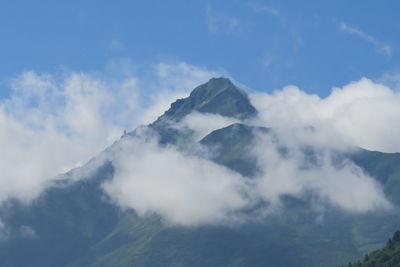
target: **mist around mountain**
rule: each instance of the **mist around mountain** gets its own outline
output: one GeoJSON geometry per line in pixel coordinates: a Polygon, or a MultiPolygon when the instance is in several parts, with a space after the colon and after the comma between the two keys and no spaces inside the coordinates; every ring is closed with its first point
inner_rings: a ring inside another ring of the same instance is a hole
{"type": "MultiPolygon", "coordinates": [[[[226,78],[214,78],[204,84],[196,87],[188,97],[175,101],[167,111],[151,124],[139,127],[125,134],[111,146],[83,166],[72,170],[54,181],[39,197],[30,202],[22,202],[16,198],[10,198],[1,205],[0,266],[7,266],[242,266],[338,266],[354,261],[383,245],[389,235],[399,228],[400,154],[371,151],[357,146],[353,139],[354,132],[341,123],[339,128],[327,127],[322,121],[297,113],[295,108],[272,113],[272,107],[279,111],[281,100],[248,95],[226,78]],[[300,114],[307,118],[300,123],[300,114]]],[[[290,96],[304,97],[292,87],[290,96]]],[[[361,143],[368,139],[363,136],[361,143]]]]}

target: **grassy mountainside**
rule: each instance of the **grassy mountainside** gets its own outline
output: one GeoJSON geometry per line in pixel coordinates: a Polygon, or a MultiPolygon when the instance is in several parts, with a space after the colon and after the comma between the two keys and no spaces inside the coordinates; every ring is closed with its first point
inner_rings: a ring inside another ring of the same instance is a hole
{"type": "Polygon", "coordinates": [[[386,245],[384,248],[377,250],[365,255],[364,259],[355,263],[349,263],[348,266],[351,267],[396,267],[400,266],[400,231],[396,231],[393,237],[388,240],[386,245]]]}

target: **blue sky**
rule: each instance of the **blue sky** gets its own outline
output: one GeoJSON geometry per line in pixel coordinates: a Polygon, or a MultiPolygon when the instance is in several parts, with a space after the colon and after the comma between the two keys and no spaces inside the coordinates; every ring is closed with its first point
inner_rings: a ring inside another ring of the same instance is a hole
{"type": "Polygon", "coordinates": [[[375,79],[399,70],[399,55],[400,21],[397,14],[400,6],[398,1],[239,1],[185,1],[181,0],[161,1],[74,1],[37,1],[4,0],[0,12],[0,56],[1,60],[0,75],[2,95],[7,95],[7,81],[25,70],[50,73],[65,69],[81,72],[102,72],[112,62],[121,62],[121,59],[128,60],[135,66],[146,66],[159,62],[184,62],[209,69],[224,70],[238,81],[256,90],[270,91],[288,84],[295,84],[307,92],[326,96],[333,86],[341,86],[364,76],[375,79]]]}

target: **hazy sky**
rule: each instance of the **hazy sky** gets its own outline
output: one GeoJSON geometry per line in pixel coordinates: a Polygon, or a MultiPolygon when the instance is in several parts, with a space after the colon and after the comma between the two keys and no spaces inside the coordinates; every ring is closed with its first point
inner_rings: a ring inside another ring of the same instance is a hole
{"type": "Polygon", "coordinates": [[[260,1],[234,0],[230,1],[138,0],[133,1],[123,0],[108,1],[102,0],[39,1],[2,0],[0,11],[0,30],[1,34],[0,53],[1,64],[0,68],[1,96],[8,93],[8,80],[26,70],[51,73],[66,69],[81,72],[106,72],[113,77],[122,74],[109,69],[113,62],[128,62],[133,69],[161,62],[184,62],[209,69],[225,71],[242,83],[257,90],[270,91],[289,84],[295,84],[307,92],[327,96],[332,86],[341,86],[365,76],[374,79],[397,72],[399,68],[399,42],[400,22],[398,18],[399,1],[372,1],[368,0],[340,1],[260,1]]]}

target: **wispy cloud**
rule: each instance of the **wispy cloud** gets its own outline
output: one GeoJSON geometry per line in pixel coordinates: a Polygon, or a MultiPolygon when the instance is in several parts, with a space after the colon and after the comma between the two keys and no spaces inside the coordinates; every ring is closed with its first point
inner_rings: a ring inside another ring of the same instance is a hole
{"type": "Polygon", "coordinates": [[[248,6],[255,12],[260,13],[267,13],[274,16],[279,16],[280,14],[280,13],[279,9],[270,6],[266,6],[266,5],[254,2],[247,2],[248,6]]]}
{"type": "Polygon", "coordinates": [[[362,39],[372,44],[377,48],[379,52],[387,56],[391,56],[392,54],[392,47],[389,45],[378,40],[374,37],[357,28],[353,27],[350,26],[343,22],[342,21],[339,25],[340,30],[348,34],[357,36],[362,39]]]}
{"type": "Polygon", "coordinates": [[[206,19],[207,26],[209,31],[214,34],[221,33],[229,34],[236,33],[240,33],[242,30],[242,25],[239,19],[233,16],[222,14],[216,11],[210,6],[208,6],[205,11],[206,19]]]}

